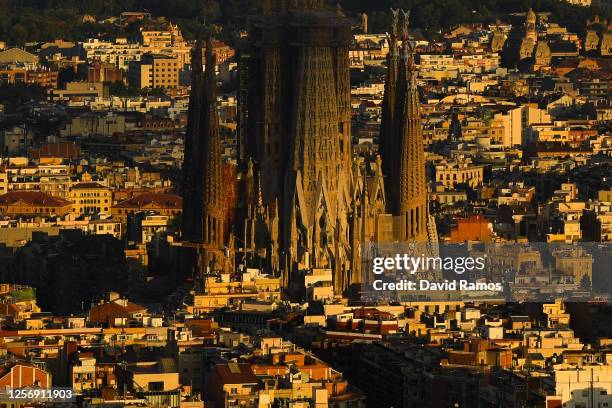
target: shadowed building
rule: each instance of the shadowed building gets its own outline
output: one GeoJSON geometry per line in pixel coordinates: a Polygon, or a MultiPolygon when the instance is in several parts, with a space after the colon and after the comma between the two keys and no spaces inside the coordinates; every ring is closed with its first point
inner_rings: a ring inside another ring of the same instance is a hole
{"type": "MultiPolygon", "coordinates": [[[[350,94],[348,48],[351,36],[349,22],[340,9],[328,11],[321,1],[297,1],[264,1],[263,14],[250,18],[249,45],[241,53],[241,120],[247,120],[241,142],[245,184],[243,198],[246,203],[246,219],[242,233],[247,247],[257,251],[259,260],[274,273],[281,274],[283,287],[297,293],[303,286],[303,276],[314,268],[331,269],[335,294],[345,294],[350,287],[361,283],[362,245],[377,242],[427,241],[435,228],[427,229],[425,169],[418,94],[412,46],[404,40],[401,57],[398,43],[397,12],[393,25],[389,68],[390,74],[386,86],[383,131],[384,158],[353,158],[350,137],[350,94]],[[382,175],[386,168],[391,182],[385,186],[382,175]]],[[[407,40],[407,21],[403,28],[407,40]]]]}
{"type": "MultiPolygon", "coordinates": [[[[350,87],[348,49],[351,38],[350,21],[340,12],[326,10],[322,1],[312,1],[263,1],[263,14],[251,18],[250,26],[248,67],[243,65],[243,73],[248,72],[248,119],[249,153],[257,165],[256,173],[252,173],[259,209],[251,212],[250,218],[255,218],[257,210],[273,226],[266,235],[276,249],[269,260],[273,267],[285,271],[319,266],[334,268],[339,276],[349,268],[349,254],[344,250],[349,244],[347,208],[351,201],[351,194],[350,87]]],[[[289,276],[284,274],[284,283],[288,284],[289,276]]]]}
{"type": "MultiPolygon", "coordinates": [[[[408,38],[408,15],[405,15],[402,33],[402,47],[397,79],[398,83],[392,89],[396,89],[397,93],[395,97],[395,113],[391,122],[392,133],[389,142],[390,146],[385,153],[391,158],[392,166],[388,175],[391,188],[391,205],[390,209],[395,218],[395,239],[401,242],[409,241],[426,242],[427,238],[426,224],[427,214],[427,197],[423,137],[422,133],[419,94],[417,86],[417,74],[414,58],[414,49],[408,38]]],[[[387,159],[383,155],[383,161],[387,159]]]]}
{"type": "Polygon", "coordinates": [[[35,287],[40,295],[37,300],[43,309],[62,315],[79,312],[104,293],[110,291],[127,291],[128,269],[122,242],[110,234],[98,235],[88,235],[79,230],[61,230],[58,236],[49,236],[43,233],[34,234],[31,240],[16,252],[14,265],[6,272],[6,276],[15,282],[24,283],[35,287]]]}
{"type": "Polygon", "coordinates": [[[399,10],[393,12],[393,19],[390,40],[390,47],[383,105],[383,114],[380,137],[381,143],[382,168],[387,188],[387,210],[393,217],[393,228],[392,241],[401,242],[415,242],[424,243],[437,241],[435,221],[428,211],[423,135],[421,121],[421,114],[414,47],[409,39],[408,28],[409,13],[403,13],[402,26],[399,35],[402,42],[401,49],[398,44],[399,19],[399,10]]]}
{"type": "MultiPolygon", "coordinates": [[[[220,262],[220,252],[224,242],[224,225],[225,213],[222,195],[222,167],[217,106],[215,70],[216,63],[209,36],[206,46],[206,71],[203,73],[201,64],[194,64],[188,116],[188,124],[185,143],[185,155],[183,167],[183,217],[182,240],[200,243],[203,250],[202,257],[198,262],[197,272],[203,272],[206,268],[220,262]]],[[[197,41],[193,61],[201,61],[202,41],[197,41]]],[[[192,262],[190,270],[195,266],[192,262]]]]}
{"type": "MultiPolygon", "coordinates": [[[[379,139],[379,149],[380,155],[384,158],[383,167],[383,174],[387,176],[392,173],[394,157],[393,147],[393,137],[394,131],[393,126],[396,109],[396,104],[400,51],[398,43],[398,11],[393,11],[393,19],[391,32],[388,39],[389,43],[389,52],[387,55],[387,73],[385,81],[384,95],[382,105],[382,115],[379,139]]],[[[392,182],[390,177],[387,177],[385,185],[388,191],[391,191],[392,182]]]]}
{"type": "Polygon", "coordinates": [[[501,51],[502,62],[503,66],[510,68],[517,68],[527,71],[537,71],[549,66],[551,61],[551,50],[549,45],[544,38],[538,38],[537,23],[538,25],[538,15],[530,8],[526,14],[525,19],[522,25],[518,25],[513,28],[501,51]]]}

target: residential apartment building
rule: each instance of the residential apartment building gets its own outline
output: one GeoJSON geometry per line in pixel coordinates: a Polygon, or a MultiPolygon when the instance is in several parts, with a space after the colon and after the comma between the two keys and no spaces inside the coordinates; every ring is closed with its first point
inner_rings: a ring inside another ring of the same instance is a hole
{"type": "Polygon", "coordinates": [[[223,275],[219,279],[212,277],[206,279],[205,288],[205,292],[194,296],[193,312],[198,313],[207,312],[224,307],[237,302],[244,302],[245,300],[264,301],[275,301],[280,300],[280,282],[279,278],[261,274],[259,270],[255,269],[249,269],[242,277],[241,281],[236,281],[230,282],[228,275],[223,275]]]}
{"type": "Polygon", "coordinates": [[[64,89],[53,89],[50,94],[50,100],[59,100],[77,98],[105,98],[109,96],[109,90],[108,86],[101,82],[89,83],[91,82],[67,82],[64,89]]]}
{"type": "Polygon", "coordinates": [[[112,194],[109,188],[96,182],[81,182],[70,187],[69,194],[69,198],[73,204],[72,208],[74,214],[87,214],[87,215],[103,213],[110,213],[110,209],[112,204],[112,194]]]}
{"type": "Polygon", "coordinates": [[[143,55],[148,53],[169,55],[177,58],[182,65],[189,64],[191,55],[191,47],[184,41],[181,33],[176,25],[170,25],[165,28],[155,28],[145,27],[141,28],[139,37],[140,42],[133,43],[124,38],[117,38],[114,42],[97,39],[88,39],[78,44],[79,51],[85,58],[89,62],[97,61],[110,63],[122,70],[127,71],[131,62],[136,62],[141,60],[143,55]]]}
{"type": "Polygon", "coordinates": [[[129,80],[131,85],[140,88],[175,88],[179,86],[180,80],[180,73],[183,67],[178,58],[161,54],[144,54],[139,62],[131,62],[129,66],[129,80]]]}
{"type": "Polygon", "coordinates": [[[143,46],[158,47],[164,47],[173,45],[177,43],[182,43],[184,40],[178,25],[169,24],[165,24],[157,27],[153,26],[140,27],[140,42],[143,46]]]}
{"type": "Polygon", "coordinates": [[[88,82],[111,82],[109,83],[119,82],[123,81],[123,71],[119,68],[118,68],[113,64],[106,62],[95,61],[94,63],[87,67],[87,74],[88,82]]]}
{"type": "Polygon", "coordinates": [[[10,127],[0,130],[0,142],[1,154],[4,156],[16,156],[21,154],[25,154],[27,147],[32,139],[32,133],[26,130],[25,126],[13,126],[15,127],[10,127]]]}
{"type": "Polygon", "coordinates": [[[126,70],[130,62],[139,60],[143,52],[141,45],[136,43],[128,43],[126,38],[118,38],[113,42],[96,39],[90,39],[79,43],[79,48],[87,61],[97,61],[109,63],[121,69],[126,70]]]}
{"type": "Polygon", "coordinates": [[[15,191],[39,191],[50,195],[56,197],[68,199],[68,191],[71,183],[70,176],[71,174],[69,165],[61,164],[30,164],[26,158],[13,158],[4,166],[0,166],[0,193],[5,193],[15,191]]]}
{"type": "Polygon", "coordinates": [[[554,405],[553,401],[558,403],[567,408],[592,407],[605,407],[612,406],[612,367],[608,364],[590,364],[580,367],[568,364],[562,363],[553,366],[554,373],[555,395],[547,397],[548,406],[562,406],[560,405],[554,405]]]}
{"type": "Polygon", "coordinates": [[[523,145],[527,140],[527,135],[529,126],[536,123],[551,123],[551,117],[546,111],[535,107],[525,105],[510,110],[505,113],[499,113],[494,115],[494,119],[502,122],[504,128],[503,145],[508,146],[523,145]]]}
{"type": "Polygon", "coordinates": [[[150,193],[144,193],[129,199],[121,201],[110,208],[113,216],[121,220],[126,224],[128,215],[143,211],[150,211],[161,215],[176,216],[182,212],[182,197],[172,194],[150,193]]]}
{"type": "Polygon", "coordinates": [[[466,184],[471,187],[475,187],[483,183],[484,177],[484,166],[474,164],[468,161],[458,161],[454,162],[443,162],[435,166],[435,181],[446,187],[451,188],[455,187],[458,184],[466,184]]]}
{"type": "Polygon", "coordinates": [[[72,205],[70,201],[58,197],[54,197],[44,193],[36,191],[15,191],[0,196],[0,214],[11,216],[40,216],[65,215],[71,212],[72,205]]]}
{"type": "Polygon", "coordinates": [[[16,84],[21,83],[26,84],[37,85],[46,88],[55,88],[57,85],[58,75],[58,71],[52,70],[44,70],[40,69],[36,70],[29,70],[23,67],[15,66],[7,66],[3,67],[0,67],[0,83],[9,84],[16,84]]]}

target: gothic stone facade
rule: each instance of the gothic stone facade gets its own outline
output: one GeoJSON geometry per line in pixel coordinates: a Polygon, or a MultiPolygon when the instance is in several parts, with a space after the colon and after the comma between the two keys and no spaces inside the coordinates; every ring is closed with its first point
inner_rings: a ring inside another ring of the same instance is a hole
{"type": "Polygon", "coordinates": [[[240,145],[247,151],[242,157],[250,157],[245,166],[245,194],[248,209],[243,231],[247,247],[259,249],[260,258],[273,272],[282,274],[284,287],[299,289],[302,275],[313,268],[327,268],[333,271],[335,292],[342,294],[361,282],[361,245],[371,241],[385,242],[428,239],[424,158],[416,77],[411,52],[406,51],[400,62],[398,54],[397,88],[386,92],[399,100],[392,113],[407,120],[385,119],[385,125],[393,134],[389,150],[401,152],[388,166],[388,174],[397,175],[400,186],[393,195],[393,203],[389,202],[384,179],[384,158],[354,159],[351,150],[350,111],[350,91],[348,49],[351,38],[350,23],[340,11],[326,11],[322,1],[268,1],[262,14],[251,18],[249,44],[241,53],[241,76],[241,85],[240,117],[248,121],[242,128],[240,145]]]}

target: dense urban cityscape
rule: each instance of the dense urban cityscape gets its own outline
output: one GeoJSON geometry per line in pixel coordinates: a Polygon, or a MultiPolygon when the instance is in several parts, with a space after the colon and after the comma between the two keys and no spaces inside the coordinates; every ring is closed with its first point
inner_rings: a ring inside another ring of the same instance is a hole
{"type": "Polygon", "coordinates": [[[494,408],[603,408],[612,406],[612,7],[611,0],[430,0],[226,0],[177,1],[135,0],[0,0],[0,408],[42,407],[303,408],[494,408]]]}

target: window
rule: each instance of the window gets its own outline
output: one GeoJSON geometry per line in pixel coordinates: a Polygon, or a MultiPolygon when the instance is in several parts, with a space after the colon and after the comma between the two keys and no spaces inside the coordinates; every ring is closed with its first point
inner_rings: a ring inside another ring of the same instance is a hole
{"type": "Polygon", "coordinates": [[[150,382],[148,383],[148,387],[149,391],[163,391],[164,389],[164,382],[162,381],[157,381],[155,382],[150,382]]]}

